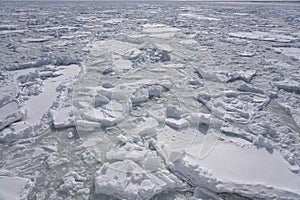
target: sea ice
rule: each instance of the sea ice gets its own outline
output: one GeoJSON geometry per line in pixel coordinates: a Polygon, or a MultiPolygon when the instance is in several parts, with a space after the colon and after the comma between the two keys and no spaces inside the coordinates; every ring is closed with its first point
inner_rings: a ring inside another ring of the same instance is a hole
{"type": "Polygon", "coordinates": [[[27,199],[29,194],[33,187],[33,183],[28,179],[27,178],[15,177],[14,176],[10,177],[4,176],[0,176],[0,199],[7,200],[23,200],[27,199]]]}
{"type": "Polygon", "coordinates": [[[149,172],[145,171],[138,165],[134,162],[130,160],[123,160],[110,164],[106,163],[96,172],[94,181],[96,194],[103,194],[112,195],[116,197],[130,199],[149,199],[155,195],[165,190],[172,189],[179,187],[180,182],[176,177],[166,170],[163,169],[159,171],[155,172],[149,172]]]}
{"type": "Polygon", "coordinates": [[[17,100],[13,100],[4,105],[0,107],[0,130],[4,128],[12,123],[17,121],[21,119],[23,119],[22,118],[24,114],[20,108],[19,102],[17,100]]]}
{"type": "Polygon", "coordinates": [[[72,111],[72,107],[70,106],[66,107],[65,107],[55,110],[53,116],[53,123],[55,128],[66,128],[71,127],[75,125],[74,122],[72,111]]]}
{"type": "Polygon", "coordinates": [[[294,41],[295,39],[293,36],[280,34],[279,33],[265,32],[258,31],[255,31],[251,32],[242,32],[228,33],[229,36],[234,37],[249,39],[266,41],[281,42],[286,43],[294,41]]]}
{"type": "Polygon", "coordinates": [[[140,88],[136,90],[131,97],[132,98],[130,98],[133,105],[139,104],[144,102],[148,101],[149,96],[149,92],[147,88],[140,88]]]}
{"type": "Polygon", "coordinates": [[[176,106],[172,105],[168,105],[166,109],[166,117],[169,118],[180,119],[181,117],[181,110],[176,106]]]}
{"type": "Polygon", "coordinates": [[[165,121],[166,124],[175,129],[179,129],[186,128],[189,124],[187,120],[183,119],[179,119],[167,118],[165,121]]]}

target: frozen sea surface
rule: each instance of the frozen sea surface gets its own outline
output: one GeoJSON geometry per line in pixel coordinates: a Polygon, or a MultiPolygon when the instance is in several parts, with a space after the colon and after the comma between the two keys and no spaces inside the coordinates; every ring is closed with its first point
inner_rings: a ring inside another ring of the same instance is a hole
{"type": "Polygon", "coordinates": [[[90,199],[226,199],[300,199],[300,5],[296,3],[258,3],[150,2],[54,2],[0,2],[0,200],[24,199],[77,200],[90,199]]]}

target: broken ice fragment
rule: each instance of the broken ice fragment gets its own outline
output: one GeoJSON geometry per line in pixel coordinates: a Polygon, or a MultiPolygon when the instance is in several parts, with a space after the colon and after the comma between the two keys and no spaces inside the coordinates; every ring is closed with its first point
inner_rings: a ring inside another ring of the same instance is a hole
{"type": "Polygon", "coordinates": [[[19,102],[16,100],[12,100],[14,101],[11,101],[1,107],[0,108],[0,130],[13,123],[14,122],[18,121],[18,120],[22,119],[23,115],[23,113],[20,109],[19,106],[19,102]]]}
{"type": "Polygon", "coordinates": [[[18,122],[16,122],[10,125],[8,128],[4,129],[0,132],[0,141],[2,141],[6,143],[10,143],[18,140],[21,139],[30,137],[31,134],[33,134],[33,128],[29,125],[22,121],[18,122]]]}
{"type": "Polygon", "coordinates": [[[114,87],[112,83],[108,82],[104,82],[103,84],[102,82],[102,87],[105,88],[110,89],[108,88],[113,88],[114,87]]]}
{"type": "Polygon", "coordinates": [[[180,109],[176,106],[172,105],[168,105],[166,111],[166,117],[169,118],[180,119],[181,117],[181,113],[180,109]]]}
{"type": "Polygon", "coordinates": [[[183,119],[179,119],[167,118],[165,121],[166,124],[175,129],[179,129],[186,128],[189,124],[187,120],[183,119]]]}
{"type": "Polygon", "coordinates": [[[188,121],[192,124],[197,125],[201,124],[205,124],[209,125],[210,123],[210,119],[211,115],[210,114],[198,113],[190,113],[187,119],[188,119],[188,121]]]}
{"type": "Polygon", "coordinates": [[[57,153],[55,153],[51,154],[46,160],[46,163],[49,169],[52,169],[63,165],[69,162],[70,161],[66,158],[62,157],[57,153]]]}
{"type": "Polygon", "coordinates": [[[300,83],[298,81],[290,80],[283,80],[285,81],[281,81],[275,82],[275,86],[276,85],[278,89],[282,89],[288,92],[299,94],[300,94],[300,83]]]}
{"type": "Polygon", "coordinates": [[[53,121],[54,127],[58,129],[59,128],[67,128],[73,126],[74,126],[74,121],[72,115],[72,107],[68,106],[70,107],[64,107],[59,109],[54,112],[53,117],[53,121]]]}
{"type": "Polygon", "coordinates": [[[124,199],[143,199],[147,200],[159,193],[163,191],[168,189],[172,189],[178,187],[179,180],[167,170],[163,170],[152,172],[147,171],[143,170],[140,166],[131,160],[127,160],[120,161],[110,164],[111,163],[106,163],[96,172],[94,180],[96,194],[103,194],[112,195],[119,198],[124,199]]]}
{"type": "Polygon", "coordinates": [[[100,94],[97,94],[95,97],[95,107],[99,107],[103,105],[108,104],[110,102],[108,98],[100,94]]]}
{"type": "Polygon", "coordinates": [[[244,84],[240,85],[237,89],[237,90],[245,92],[250,92],[264,94],[264,91],[258,88],[251,86],[247,84],[244,84]]]}
{"type": "Polygon", "coordinates": [[[197,97],[198,101],[205,105],[206,105],[207,102],[210,101],[211,98],[209,94],[204,92],[200,92],[202,93],[199,93],[197,97]]]}
{"type": "Polygon", "coordinates": [[[92,110],[90,111],[86,111],[88,112],[84,113],[85,118],[88,120],[96,122],[100,122],[102,124],[106,127],[113,126],[116,124],[117,118],[116,118],[101,110],[92,110]]]}
{"type": "Polygon", "coordinates": [[[97,93],[106,97],[107,99],[111,100],[112,98],[112,91],[107,89],[102,89],[97,92],[97,93]]]}
{"type": "Polygon", "coordinates": [[[147,101],[149,97],[149,93],[147,89],[145,88],[140,88],[136,90],[133,94],[130,99],[131,99],[132,104],[139,104],[147,101]]]}
{"type": "Polygon", "coordinates": [[[163,87],[159,85],[151,85],[151,87],[150,85],[148,89],[149,93],[149,96],[152,97],[160,97],[162,93],[163,89],[163,87]]]}

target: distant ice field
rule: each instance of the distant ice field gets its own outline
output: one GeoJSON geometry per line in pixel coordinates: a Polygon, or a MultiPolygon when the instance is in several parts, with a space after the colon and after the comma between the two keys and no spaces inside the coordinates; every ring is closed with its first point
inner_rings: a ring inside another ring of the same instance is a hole
{"type": "Polygon", "coordinates": [[[215,199],[219,200],[274,199],[300,200],[300,7],[299,3],[283,2],[270,3],[256,2],[162,2],[154,1],[132,2],[0,2],[0,200],[20,200],[31,199],[68,200],[125,199],[132,200],[215,199]]]}

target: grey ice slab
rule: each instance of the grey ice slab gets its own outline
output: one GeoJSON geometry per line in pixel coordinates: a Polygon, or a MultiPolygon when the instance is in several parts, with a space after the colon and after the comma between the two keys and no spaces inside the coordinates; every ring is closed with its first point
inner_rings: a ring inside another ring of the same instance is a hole
{"type": "Polygon", "coordinates": [[[20,120],[23,116],[23,114],[19,108],[19,102],[15,100],[14,100],[4,105],[0,108],[0,130],[14,122],[20,120]]]}

